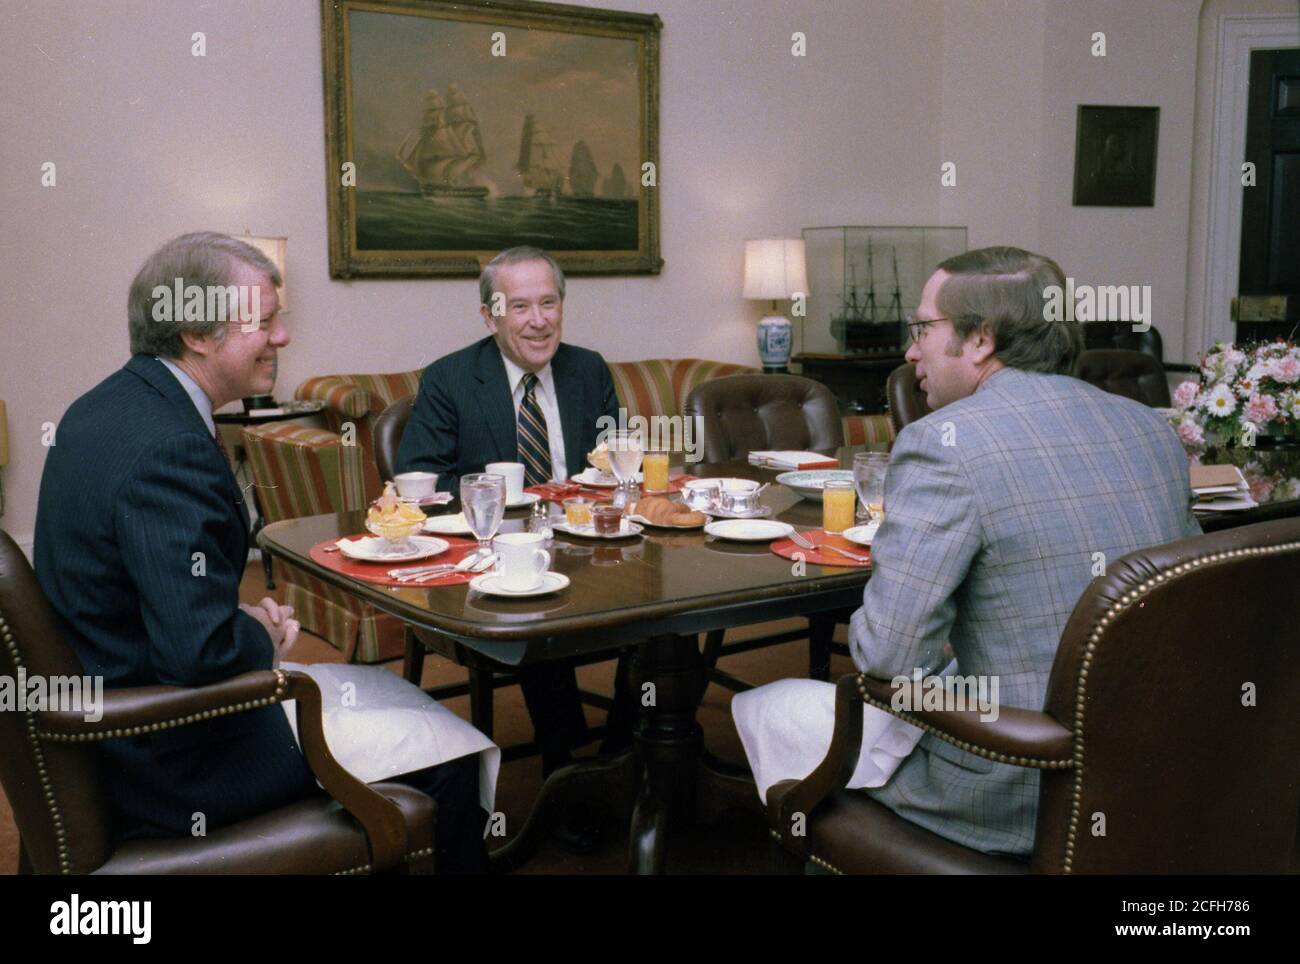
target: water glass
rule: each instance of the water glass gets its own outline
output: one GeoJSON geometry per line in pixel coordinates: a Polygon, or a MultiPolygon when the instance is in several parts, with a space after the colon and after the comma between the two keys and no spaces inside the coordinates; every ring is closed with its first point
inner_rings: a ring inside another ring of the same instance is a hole
{"type": "Polygon", "coordinates": [[[860,502],[861,509],[870,520],[879,523],[883,518],[883,502],[885,477],[888,469],[889,457],[887,453],[866,452],[854,454],[853,469],[854,482],[860,502]]]}
{"type": "Polygon", "coordinates": [[[501,524],[504,515],[506,500],[506,479],[500,474],[478,473],[463,476],[460,483],[460,497],[467,524],[478,541],[480,549],[489,550],[492,540],[501,524]]]}

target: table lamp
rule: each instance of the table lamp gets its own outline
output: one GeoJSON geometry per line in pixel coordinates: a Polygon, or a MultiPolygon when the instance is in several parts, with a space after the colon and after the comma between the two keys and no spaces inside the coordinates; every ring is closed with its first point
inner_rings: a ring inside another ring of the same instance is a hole
{"type": "Polygon", "coordinates": [[[782,314],[778,314],[776,301],[807,295],[805,245],[803,239],[760,239],[745,241],[744,298],[772,300],[772,312],[759,322],[757,336],[758,349],[764,372],[786,372],[791,353],[792,339],[792,323],[782,314]]]}

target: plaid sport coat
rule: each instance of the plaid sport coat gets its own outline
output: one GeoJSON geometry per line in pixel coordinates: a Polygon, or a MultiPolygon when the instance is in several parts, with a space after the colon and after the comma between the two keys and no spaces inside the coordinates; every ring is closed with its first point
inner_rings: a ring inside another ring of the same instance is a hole
{"type": "MultiPolygon", "coordinates": [[[[1191,511],[1188,460],[1173,430],[1155,410],[1068,376],[1035,374],[1005,367],[987,378],[976,392],[905,427],[893,448],[885,488],[886,517],[872,544],[873,573],[850,624],[850,648],[859,670],[878,678],[938,673],[949,661],[942,649],[950,641],[960,675],[997,679],[999,706],[1041,709],[1060,636],[1078,599],[1101,567],[1129,552],[1202,532],[1191,511]]],[[[884,786],[866,792],[903,817],[957,843],[988,853],[1027,856],[1033,848],[1039,784],[1038,771],[991,762],[927,734],[884,786]]]]}

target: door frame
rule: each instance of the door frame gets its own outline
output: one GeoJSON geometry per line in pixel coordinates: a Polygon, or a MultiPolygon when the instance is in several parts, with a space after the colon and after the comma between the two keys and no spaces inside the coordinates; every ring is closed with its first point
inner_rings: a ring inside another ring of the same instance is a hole
{"type": "Polygon", "coordinates": [[[1296,17],[1231,15],[1217,17],[1216,54],[1207,244],[1201,274],[1203,281],[1201,348],[1205,352],[1217,341],[1231,342],[1234,336],[1233,321],[1216,311],[1216,306],[1228,306],[1238,293],[1242,220],[1241,166],[1244,162],[1249,94],[1250,55],[1253,50],[1300,48],[1300,22],[1296,17]]]}

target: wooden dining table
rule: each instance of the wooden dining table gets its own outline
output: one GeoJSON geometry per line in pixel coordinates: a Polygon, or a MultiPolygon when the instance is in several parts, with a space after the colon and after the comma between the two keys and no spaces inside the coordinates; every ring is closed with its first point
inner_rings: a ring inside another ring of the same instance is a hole
{"type": "MultiPolygon", "coordinates": [[[[552,569],[569,577],[571,585],[555,594],[526,598],[487,597],[465,585],[393,587],[361,581],[313,561],[309,550],[322,542],[364,533],[364,513],[359,511],[283,520],[263,528],[257,541],[264,550],[406,622],[430,651],[444,652],[448,642],[507,671],[531,664],[620,650],[636,645],[630,689],[639,711],[632,750],[613,759],[583,760],[550,775],[526,828],[498,855],[501,862],[518,862],[532,847],[545,814],[584,794],[627,803],[630,814],[629,869],[635,873],[662,873],[666,865],[670,818],[711,818],[732,807],[759,808],[758,796],[748,771],[724,765],[704,754],[696,714],[706,686],[698,634],[793,617],[812,617],[859,607],[870,567],[819,565],[778,557],[767,544],[725,541],[696,530],[645,529],[641,535],[616,541],[599,541],[556,533],[551,545],[552,569]]],[[[760,497],[776,519],[804,530],[821,526],[821,503],[806,500],[787,487],[773,483],[760,497]]],[[[691,475],[773,481],[778,472],[735,462],[685,466],[691,475]]],[[[500,532],[517,531],[526,527],[528,511],[509,512],[500,532]]]]}

